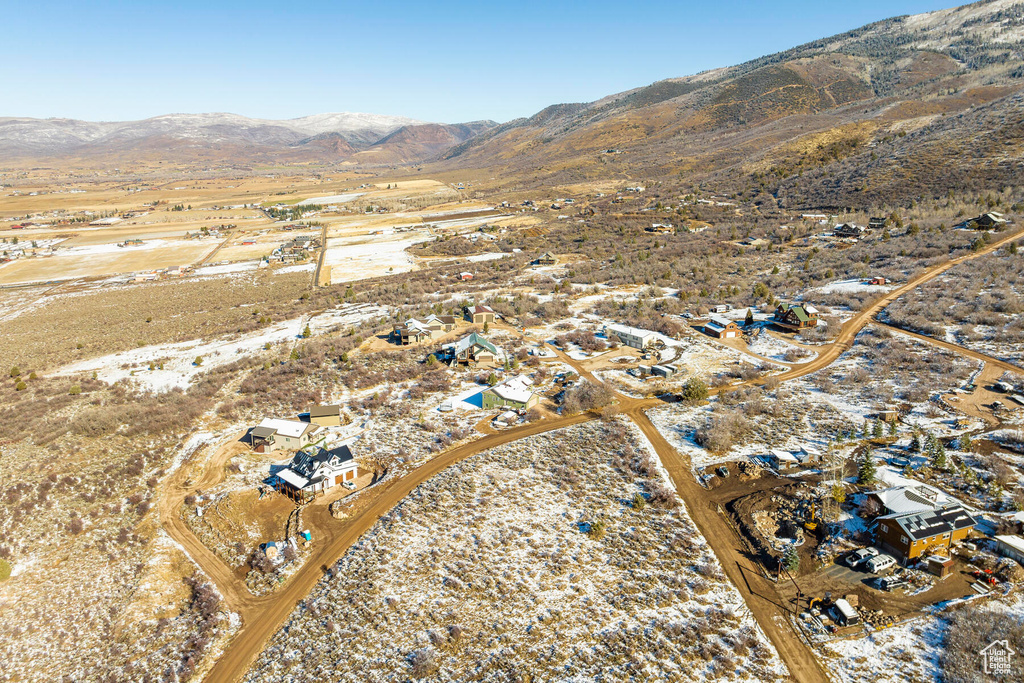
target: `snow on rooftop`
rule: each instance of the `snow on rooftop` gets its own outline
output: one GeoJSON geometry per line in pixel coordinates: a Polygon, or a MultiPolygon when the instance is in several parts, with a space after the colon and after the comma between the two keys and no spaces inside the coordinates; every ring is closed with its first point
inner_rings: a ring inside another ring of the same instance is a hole
{"type": "Polygon", "coordinates": [[[283,436],[295,438],[300,437],[311,424],[299,421],[273,418],[264,418],[258,426],[274,430],[283,436]]]}

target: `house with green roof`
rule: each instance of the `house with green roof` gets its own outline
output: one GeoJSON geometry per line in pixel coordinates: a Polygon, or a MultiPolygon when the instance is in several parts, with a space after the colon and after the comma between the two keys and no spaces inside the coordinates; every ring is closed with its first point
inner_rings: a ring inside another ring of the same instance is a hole
{"type": "Polygon", "coordinates": [[[442,347],[440,359],[451,364],[464,364],[468,365],[485,364],[497,364],[499,356],[497,347],[482,336],[474,332],[455,343],[442,347]]]}
{"type": "Polygon", "coordinates": [[[774,324],[785,329],[795,331],[818,326],[818,311],[812,306],[805,304],[779,304],[775,311],[773,320],[774,324]]]}

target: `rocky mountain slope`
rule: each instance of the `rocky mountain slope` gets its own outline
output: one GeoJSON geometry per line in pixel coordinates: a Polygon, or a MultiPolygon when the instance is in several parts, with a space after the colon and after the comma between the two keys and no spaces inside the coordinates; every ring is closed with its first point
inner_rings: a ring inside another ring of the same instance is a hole
{"type": "Polygon", "coordinates": [[[465,168],[480,167],[531,179],[535,183],[567,183],[606,177],[680,178],[683,182],[711,182],[720,189],[766,193],[784,204],[829,202],[842,206],[881,194],[913,196],[925,176],[928,191],[945,192],[946,176],[961,189],[980,183],[1013,184],[1021,172],[1020,97],[1024,76],[1024,1],[991,0],[953,9],[890,19],[733,67],[660,82],[589,103],[554,105],[527,119],[513,120],[457,145],[443,155],[447,165],[465,168]],[[983,144],[973,138],[983,132],[988,136],[983,144]]]}
{"type": "Polygon", "coordinates": [[[0,155],[7,158],[112,157],[126,159],[161,152],[181,160],[231,156],[293,160],[333,161],[345,159],[373,146],[372,163],[408,162],[435,156],[441,151],[493,126],[493,121],[452,125],[427,123],[405,117],[357,113],[328,113],[287,120],[254,119],[227,113],[203,114],[171,114],[138,121],[116,122],[91,122],[67,119],[0,118],[0,155]],[[399,131],[405,131],[394,153],[386,139],[399,131]]]}

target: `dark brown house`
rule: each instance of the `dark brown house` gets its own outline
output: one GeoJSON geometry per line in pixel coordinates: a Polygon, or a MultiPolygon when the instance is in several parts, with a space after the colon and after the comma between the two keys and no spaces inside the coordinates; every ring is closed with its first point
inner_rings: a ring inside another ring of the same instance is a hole
{"type": "Polygon", "coordinates": [[[813,306],[802,304],[779,304],[775,311],[773,321],[776,325],[785,329],[796,331],[817,326],[818,322],[818,311],[813,306]]]}
{"type": "Polygon", "coordinates": [[[847,238],[858,238],[862,236],[864,232],[863,228],[854,224],[849,223],[845,223],[835,227],[832,234],[836,237],[847,238]]]}
{"type": "Polygon", "coordinates": [[[989,212],[967,220],[957,226],[958,228],[988,230],[997,228],[1008,223],[1007,219],[1004,218],[1003,214],[996,212],[989,212]]]}

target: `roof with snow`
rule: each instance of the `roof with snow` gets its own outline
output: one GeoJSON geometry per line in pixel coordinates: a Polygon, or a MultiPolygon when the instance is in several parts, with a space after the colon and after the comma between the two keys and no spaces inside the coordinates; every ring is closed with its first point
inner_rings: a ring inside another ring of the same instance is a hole
{"type": "Polygon", "coordinates": [[[952,501],[949,497],[936,490],[923,486],[904,485],[871,492],[867,494],[876,497],[890,514],[902,514],[934,510],[952,501]]]}
{"type": "Polygon", "coordinates": [[[735,324],[735,321],[730,320],[721,316],[715,315],[709,316],[709,321],[705,326],[713,329],[717,331],[722,331],[735,324]]]}
{"type": "Polygon", "coordinates": [[[778,449],[771,449],[771,454],[775,457],[777,461],[782,462],[796,463],[800,461],[795,455],[789,452],[778,449]]]}
{"type": "Polygon", "coordinates": [[[263,428],[272,429],[274,434],[279,434],[286,437],[294,438],[298,438],[311,431],[315,431],[318,427],[312,424],[300,421],[271,418],[266,418],[258,425],[257,429],[263,428]]]}
{"type": "Polygon", "coordinates": [[[534,394],[522,380],[522,378],[516,377],[491,387],[491,390],[501,398],[519,403],[528,403],[534,394]]]}
{"type": "Polygon", "coordinates": [[[610,333],[618,335],[623,334],[634,337],[643,338],[647,338],[655,336],[656,333],[651,331],[619,324],[607,324],[604,329],[606,337],[610,333]]]}
{"type": "Polygon", "coordinates": [[[998,544],[1009,548],[1020,553],[1024,553],[1024,538],[1018,535],[997,535],[994,537],[998,544]]]}

